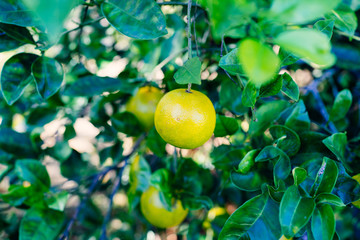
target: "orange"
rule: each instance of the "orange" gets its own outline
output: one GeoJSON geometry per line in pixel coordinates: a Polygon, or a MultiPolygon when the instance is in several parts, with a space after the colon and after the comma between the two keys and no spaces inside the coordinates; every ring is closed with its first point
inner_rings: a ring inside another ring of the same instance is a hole
{"type": "Polygon", "coordinates": [[[155,87],[151,86],[147,86],[139,88],[135,95],[130,98],[126,105],[126,111],[133,113],[147,132],[154,126],[154,115],[157,105],[161,98],[162,98],[163,94],[161,90],[155,87]]]}
{"type": "Polygon", "coordinates": [[[160,228],[167,228],[176,226],[180,224],[186,217],[188,213],[188,209],[184,209],[182,205],[180,200],[173,199],[173,206],[171,207],[171,211],[168,211],[160,199],[159,191],[155,187],[151,186],[141,195],[140,201],[140,205],[141,211],[144,217],[153,225],[160,228]]]}
{"type": "Polygon", "coordinates": [[[184,89],[176,89],[164,95],[164,97],[159,102],[155,112],[155,127],[161,137],[168,143],[176,147],[187,149],[194,149],[204,144],[212,135],[215,128],[216,118],[215,108],[209,98],[201,92],[193,90],[189,93],[184,89]]]}

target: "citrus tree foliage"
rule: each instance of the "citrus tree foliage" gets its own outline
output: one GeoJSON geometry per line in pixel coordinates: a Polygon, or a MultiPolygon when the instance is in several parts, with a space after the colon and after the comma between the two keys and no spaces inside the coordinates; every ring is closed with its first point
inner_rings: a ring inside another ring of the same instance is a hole
{"type": "Polygon", "coordinates": [[[201,0],[192,2],[188,16],[188,1],[120,0],[1,0],[0,5],[0,64],[1,68],[0,121],[0,239],[27,239],[154,239],[155,235],[177,234],[180,239],[360,239],[359,210],[352,203],[360,199],[360,184],[352,177],[360,173],[360,41],[358,25],[360,2],[356,0],[201,0]],[[206,94],[214,104],[217,116],[214,136],[203,146],[194,150],[175,149],[162,140],[154,128],[147,130],[135,115],[127,110],[126,103],[141,87],[151,85],[166,92],[193,83],[192,88],[206,94]],[[188,216],[179,226],[168,231],[154,227],[144,218],[139,205],[141,195],[150,185],[161,191],[160,198],[164,207],[171,210],[173,198],[180,199],[184,208],[189,209],[188,216]]]}

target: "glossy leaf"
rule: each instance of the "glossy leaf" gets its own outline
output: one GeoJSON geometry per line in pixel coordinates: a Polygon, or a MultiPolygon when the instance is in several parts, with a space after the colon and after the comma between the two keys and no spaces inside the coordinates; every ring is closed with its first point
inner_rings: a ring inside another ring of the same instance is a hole
{"type": "Polygon", "coordinates": [[[238,55],[240,63],[249,79],[258,87],[267,82],[271,80],[277,72],[280,65],[280,61],[278,57],[269,46],[266,45],[255,39],[248,38],[240,42],[238,49],[238,55]]]}
{"type": "Polygon", "coordinates": [[[326,68],[331,67],[335,62],[335,56],[331,52],[331,45],[328,38],[325,34],[313,29],[301,28],[303,29],[289,30],[284,32],[278,35],[273,41],[281,47],[282,47],[286,50],[303,59],[308,62],[313,63],[321,67],[326,68]]]}
{"type": "Polygon", "coordinates": [[[252,81],[248,81],[242,93],[241,100],[242,104],[245,106],[250,107],[254,107],[258,97],[259,93],[259,89],[252,81]]]}
{"type": "Polygon", "coordinates": [[[325,157],[321,166],[317,174],[315,181],[311,190],[310,193],[312,196],[316,196],[321,193],[331,193],[334,187],[338,177],[338,169],[336,163],[332,160],[328,158],[325,157]]]}
{"type": "Polygon", "coordinates": [[[174,74],[174,78],[177,83],[180,84],[187,84],[192,83],[201,85],[201,63],[198,57],[194,57],[185,62],[184,66],[183,66],[174,74]]]}
{"type": "Polygon", "coordinates": [[[340,0],[326,1],[328,0],[304,0],[300,1],[294,0],[275,0],[272,4],[270,11],[270,16],[275,19],[279,21],[283,22],[287,24],[289,23],[298,24],[304,24],[322,17],[326,13],[330,11],[336,7],[340,2],[340,0]]]}
{"type": "Polygon", "coordinates": [[[337,121],[343,119],[346,115],[350,108],[352,103],[352,96],[351,92],[347,89],[344,89],[338,93],[335,99],[334,104],[330,112],[330,116],[329,120],[332,121],[337,121]]]}
{"type": "Polygon", "coordinates": [[[268,200],[268,194],[261,194],[251,199],[246,202],[241,206],[229,217],[221,231],[219,237],[220,240],[237,239],[244,235],[255,223],[262,215],[268,200]]]}
{"type": "Polygon", "coordinates": [[[294,179],[294,185],[299,186],[307,177],[307,173],[306,169],[300,167],[296,167],[292,170],[292,174],[294,179]]]}
{"type": "Polygon", "coordinates": [[[329,193],[322,193],[318,195],[315,200],[317,205],[320,204],[328,204],[339,207],[344,207],[346,206],[339,197],[333,194],[329,193]]]}
{"type": "Polygon", "coordinates": [[[238,56],[238,48],[235,48],[227,54],[222,57],[221,58],[219,62],[219,66],[225,70],[229,73],[234,75],[239,74],[244,74],[243,70],[240,64],[240,62],[238,56]]]}
{"type": "Polygon", "coordinates": [[[120,32],[129,37],[137,39],[152,39],[160,37],[167,34],[166,26],[165,17],[157,3],[151,0],[135,0],[127,1],[113,0],[109,0],[102,3],[101,6],[102,13],[112,26],[120,32]]]}
{"type": "Polygon", "coordinates": [[[294,101],[298,101],[300,93],[298,85],[296,83],[288,73],[285,73],[281,75],[283,85],[282,83],[282,85],[281,92],[294,101]]]}
{"type": "Polygon", "coordinates": [[[216,120],[216,124],[214,132],[215,137],[222,137],[235,134],[238,131],[239,127],[237,120],[234,118],[232,118],[220,115],[217,115],[216,120]]]}
{"type": "Polygon", "coordinates": [[[11,105],[19,99],[23,93],[28,84],[32,81],[31,72],[31,65],[37,57],[37,55],[26,53],[21,53],[11,57],[10,59],[6,61],[3,67],[1,74],[1,90],[4,97],[7,103],[11,105]]]}
{"type": "Polygon", "coordinates": [[[32,67],[32,74],[35,80],[36,86],[39,93],[42,98],[47,99],[55,94],[59,89],[63,81],[64,76],[64,72],[61,64],[54,59],[43,56],[33,62],[32,67]]]}
{"type": "Polygon", "coordinates": [[[287,238],[291,238],[303,228],[307,223],[310,219],[312,215],[315,208],[315,201],[311,198],[302,197],[299,192],[298,188],[295,186],[290,186],[286,191],[281,201],[280,206],[280,220],[281,228],[283,233],[287,238]]]}
{"type": "Polygon", "coordinates": [[[284,151],[287,155],[292,156],[293,156],[299,151],[301,143],[300,144],[300,139],[297,133],[285,126],[278,125],[274,125],[269,128],[270,133],[272,136],[277,147],[284,151]]]}
{"type": "Polygon", "coordinates": [[[12,50],[17,48],[23,45],[25,44],[14,39],[10,37],[5,33],[3,32],[0,32],[0,52],[3,52],[12,50]]]}
{"type": "Polygon", "coordinates": [[[241,173],[240,171],[232,171],[231,174],[231,180],[234,185],[238,188],[244,191],[249,191],[251,192],[260,190],[263,183],[267,182],[267,179],[260,175],[260,173],[255,170],[251,170],[245,173],[241,173]]]}
{"type": "Polygon", "coordinates": [[[322,240],[333,239],[333,237],[335,233],[335,218],[334,213],[330,205],[322,205],[321,206],[317,206],[314,211],[311,222],[311,228],[313,236],[315,240],[322,240]]]}
{"type": "Polygon", "coordinates": [[[347,142],[347,138],[345,133],[336,133],[326,138],[322,141],[325,145],[337,158],[337,159],[341,161],[346,165],[345,153],[346,149],[347,142]]]}
{"type": "Polygon", "coordinates": [[[295,106],[291,113],[287,118],[285,122],[285,126],[286,126],[297,132],[300,132],[305,131],[310,129],[310,119],[304,103],[301,99],[295,106]]]}
{"type": "Polygon", "coordinates": [[[136,136],[140,135],[143,131],[142,126],[136,117],[132,113],[128,112],[124,112],[115,114],[111,117],[111,121],[112,125],[117,131],[122,132],[128,135],[132,136],[136,136]]]}
{"type": "Polygon", "coordinates": [[[25,160],[17,160],[15,166],[15,171],[18,177],[24,181],[28,181],[31,185],[35,187],[41,191],[47,191],[50,187],[50,178],[46,169],[40,162],[36,160],[27,159],[25,160]]]}
{"type": "Polygon", "coordinates": [[[4,0],[0,1],[0,22],[8,24],[12,24],[25,27],[32,26],[37,26],[41,25],[39,17],[35,15],[35,13],[27,9],[24,5],[22,1],[4,0]]]}
{"type": "Polygon", "coordinates": [[[335,25],[335,21],[330,19],[331,20],[321,20],[317,21],[314,25],[314,28],[323,33],[326,34],[329,39],[331,39],[333,34],[333,30],[335,25]]]}
{"type": "Polygon", "coordinates": [[[254,165],[255,163],[255,159],[257,155],[259,152],[259,150],[255,150],[250,150],[243,158],[239,164],[237,170],[236,168],[236,172],[244,174],[248,173],[254,165]]]}
{"type": "Polygon", "coordinates": [[[114,92],[119,91],[125,93],[131,94],[135,89],[142,81],[136,79],[132,80],[128,80],[106,77],[100,77],[93,75],[95,76],[85,76],[78,79],[72,84],[67,86],[63,94],[67,96],[85,96],[89,97],[101,94],[105,92],[114,92]]]}
{"type": "Polygon", "coordinates": [[[259,97],[267,97],[275,95],[282,89],[283,84],[282,77],[280,76],[276,76],[278,77],[275,77],[261,86],[259,93],[259,97]]]}
{"type": "Polygon", "coordinates": [[[26,213],[22,219],[20,225],[19,236],[19,240],[52,240],[56,238],[60,231],[62,227],[65,217],[62,212],[50,209],[32,208],[26,211],[26,213]]]}
{"type": "Polygon", "coordinates": [[[350,37],[353,36],[357,28],[358,22],[356,15],[352,9],[348,6],[345,4],[340,4],[337,8],[332,10],[332,11],[325,15],[325,18],[331,20],[335,22],[335,27],[341,31],[349,35],[350,37]]]}
{"type": "Polygon", "coordinates": [[[14,39],[20,42],[25,44],[27,43],[31,44],[35,44],[35,42],[32,37],[32,36],[26,28],[15,25],[0,23],[0,30],[4,32],[9,36],[14,39]]]}

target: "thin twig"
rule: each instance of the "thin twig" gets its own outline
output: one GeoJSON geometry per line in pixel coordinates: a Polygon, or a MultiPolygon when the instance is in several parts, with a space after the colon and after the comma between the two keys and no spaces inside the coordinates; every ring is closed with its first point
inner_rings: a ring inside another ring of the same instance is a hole
{"type": "Polygon", "coordinates": [[[201,9],[201,5],[197,4],[193,3],[195,4],[191,4],[189,5],[188,3],[180,2],[156,2],[160,5],[174,5],[185,6],[189,7],[191,5],[193,7],[200,7],[201,9]]]}
{"type": "MultiPolygon", "coordinates": [[[[189,61],[192,57],[192,44],[191,23],[191,10],[192,0],[188,0],[187,18],[187,29],[188,47],[188,59],[189,61]]],[[[190,93],[191,91],[191,83],[188,84],[188,89],[186,91],[190,93]]]]}
{"type": "Polygon", "coordinates": [[[196,53],[198,57],[200,55],[197,41],[196,30],[196,18],[197,18],[196,14],[197,10],[197,5],[196,3],[194,10],[194,17],[193,24],[194,40],[196,48],[196,53]]]}

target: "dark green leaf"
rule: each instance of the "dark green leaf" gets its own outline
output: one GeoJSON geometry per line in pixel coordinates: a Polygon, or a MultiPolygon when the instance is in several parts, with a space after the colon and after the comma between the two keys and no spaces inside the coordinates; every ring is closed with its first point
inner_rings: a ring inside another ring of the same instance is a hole
{"type": "Polygon", "coordinates": [[[300,139],[297,133],[285,126],[278,125],[274,125],[269,128],[270,133],[272,136],[277,147],[284,151],[287,155],[292,156],[296,155],[300,148],[301,142],[300,144],[300,139]]]}
{"type": "Polygon", "coordinates": [[[192,83],[201,85],[201,63],[198,57],[194,57],[185,62],[184,66],[183,66],[174,74],[174,78],[177,84],[187,84],[192,83]]]}
{"type": "Polygon", "coordinates": [[[227,79],[222,81],[219,95],[220,99],[220,104],[227,109],[237,115],[241,115],[248,112],[248,107],[244,106],[241,101],[242,91],[240,87],[230,80],[227,79]]]}
{"type": "Polygon", "coordinates": [[[222,145],[217,148],[214,149],[211,154],[212,162],[215,167],[221,169],[231,170],[238,165],[243,156],[245,156],[246,152],[247,151],[243,148],[239,149],[234,149],[229,146],[222,145]]]}
{"type": "Polygon", "coordinates": [[[345,152],[347,143],[347,138],[345,133],[336,133],[326,138],[322,141],[329,150],[336,156],[338,160],[343,162],[346,166],[345,152]]]}
{"type": "Polygon", "coordinates": [[[273,50],[268,46],[255,39],[248,38],[240,42],[238,49],[238,53],[239,61],[249,79],[258,87],[259,87],[272,79],[277,72],[279,68],[280,64],[280,60],[273,50]]]}
{"type": "Polygon", "coordinates": [[[23,133],[19,133],[11,129],[7,128],[0,128],[0,149],[4,150],[6,152],[11,153],[17,156],[22,157],[35,157],[36,155],[33,148],[31,143],[30,138],[27,134],[23,133]]]}
{"type": "Polygon", "coordinates": [[[328,204],[339,207],[344,207],[346,206],[339,197],[333,194],[329,193],[322,193],[318,195],[315,200],[317,205],[320,204],[328,204]]]}
{"type": "Polygon", "coordinates": [[[251,199],[246,202],[241,206],[229,217],[221,231],[219,238],[221,240],[239,239],[239,237],[243,236],[255,223],[262,215],[268,200],[268,194],[261,194],[251,199]]]}
{"type": "Polygon", "coordinates": [[[150,180],[151,184],[157,188],[159,190],[163,192],[170,192],[170,184],[169,179],[170,181],[171,173],[166,169],[159,169],[152,174],[150,180]]]}
{"type": "Polygon", "coordinates": [[[56,93],[59,89],[63,81],[64,76],[64,72],[61,64],[54,59],[43,56],[33,62],[32,67],[32,74],[35,80],[36,86],[38,91],[42,98],[47,99],[56,93]]]}
{"type": "Polygon", "coordinates": [[[287,96],[291,99],[295,101],[298,101],[299,99],[299,88],[295,81],[292,78],[288,73],[285,73],[281,75],[282,79],[282,85],[281,92],[287,96]]]}
{"type": "Polygon", "coordinates": [[[21,221],[19,233],[19,240],[52,240],[56,238],[60,231],[62,227],[65,217],[63,213],[55,210],[49,209],[45,209],[31,208],[25,214],[21,221]]]}
{"type": "Polygon", "coordinates": [[[334,104],[330,112],[330,116],[329,121],[337,121],[343,119],[346,115],[350,108],[352,103],[352,96],[351,92],[347,89],[345,89],[338,93],[338,94],[335,99],[334,104]]]}
{"type": "Polygon", "coordinates": [[[202,208],[204,208],[208,210],[212,208],[213,207],[213,203],[211,199],[209,197],[205,196],[188,196],[181,199],[182,203],[183,204],[185,208],[187,208],[191,210],[198,210],[202,208]]]}
{"type": "Polygon", "coordinates": [[[315,208],[315,201],[311,198],[301,197],[298,188],[295,186],[290,186],[286,191],[281,201],[280,208],[280,220],[281,228],[283,233],[287,238],[291,238],[303,228],[307,223],[312,215],[315,208]]]}
{"type": "Polygon", "coordinates": [[[314,24],[314,28],[327,35],[328,38],[331,39],[333,34],[334,24],[335,26],[335,21],[333,20],[319,20],[314,24]]]}
{"type": "Polygon", "coordinates": [[[333,193],[340,197],[344,204],[348,204],[355,201],[360,199],[360,184],[354,179],[348,175],[343,165],[339,163],[340,164],[337,164],[339,171],[338,177],[333,193]]]}
{"type": "Polygon", "coordinates": [[[299,167],[295,167],[292,171],[293,176],[294,180],[294,185],[299,186],[307,177],[307,171],[303,168],[299,167]]]}
{"type": "Polygon", "coordinates": [[[256,191],[260,190],[263,183],[267,182],[267,178],[266,180],[260,173],[255,170],[251,170],[246,173],[244,173],[233,171],[231,173],[231,180],[234,185],[240,189],[244,191],[256,191]]]}
{"type": "Polygon", "coordinates": [[[27,43],[31,44],[35,44],[35,42],[32,37],[28,30],[24,27],[22,27],[15,25],[0,23],[0,30],[1,30],[7,34],[10,37],[20,42],[25,44],[27,43]]]}
{"type": "Polygon", "coordinates": [[[238,56],[238,48],[235,48],[230,52],[222,57],[221,58],[219,62],[219,66],[229,73],[234,75],[237,74],[244,74],[244,73],[240,64],[238,56]]]}
{"type": "Polygon", "coordinates": [[[305,131],[310,129],[310,119],[307,111],[303,101],[301,99],[295,106],[291,113],[287,118],[284,125],[292,129],[297,132],[300,132],[305,131]]]}
{"type": "Polygon", "coordinates": [[[78,79],[72,84],[67,86],[63,94],[67,96],[85,96],[89,97],[102,94],[104,92],[112,92],[119,91],[125,93],[132,94],[132,93],[138,85],[142,83],[142,81],[138,79],[128,80],[113,78],[107,77],[89,76],[85,76],[78,79]]]}
{"type": "Polygon", "coordinates": [[[260,89],[259,95],[260,99],[262,97],[267,97],[275,95],[279,92],[282,88],[283,83],[282,78],[279,74],[278,76],[263,84],[260,89]]]}
{"type": "Polygon", "coordinates": [[[316,196],[321,193],[331,193],[334,187],[338,177],[338,169],[336,163],[332,160],[328,158],[325,157],[321,166],[318,172],[314,183],[310,192],[311,196],[316,196]]]}
{"type": "Polygon", "coordinates": [[[313,63],[321,67],[326,68],[331,67],[335,62],[336,58],[331,52],[331,46],[330,42],[328,38],[325,34],[313,29],[301,28],[303,29],[289,30],[284,32],[278,35],[273,41],[281,47],[282,47],[286,50],[303,59],[308,62],[313,63]]]}
{"type": "Polygon", "coordinates": [[[127,36],[138,39],[152,39],[160,37],[167,34],[165,18],[160,8],[157,3],[151,0],[135,0],[127,1],[113,0],[109,0],[102,3],[101,8],[103,14],[110,24],[120,32],[127,36]]]}
{"type": "Polygon", "coordinates": [[[333,239],[333,238],[335,231],[335,218],[334,213],[330,205],[322,205],[316,207],[313,214],[311,224],[311,228],[313,236],[315,240],[322,240],[333,239]]]}
{"type": "Polygon", "coordinates": [[[162,157],[166,155],[166,151],[165,148],[167,143],[163,140],[154,127],[149,132],[147,136],[146,144],[149,149],[156,155],[160,157],[162,157]]]}
{"type": "Polygon", "coordinates": [[[347,44],[333,44],[332,52],[336,55],[337,59],[336,65],[340,67],[345,69],[356,70],[360,69],[360,50],[358,47],[347,44]]]}
{"type": "Polygon", "coordinates": [[[17,48],[23,45],[25,44],[17,41],[7,35],[6,33],[0,32],[0,52],[3,52],[12,50],[17,48]]]}
{"type": "Polygon", "coordinates": [[[38,26],[42,24],[40,24],[40,20],[36,15],[35,17],[35,13],[29,10],[24,6],[22,1],[4,0],[0,1],[0,22],[10,24],[12,24],[25,27],[30,26],[38,26]]]}
{"type": "Polygon", "coordinates": [[[354,34],[357,28],[357,19],[356,15],[352,9],[345,4],[339,4],[337,8],[333,10],[329,13],[325,15],[325,18],[330,20],[335,21],[335,27],[341,31],[350,36],[348,37],[354,36],[354,34]]]}
{"type": "Polygon", "coordinates": [[[279,21],[283,22],[287,24],[289,23],[298,24],[304,24],[322,17],[326,13],[330,11],[336,7],[340,2],[340,0],[326,1],[328,0],[304,0],[300,1],[292,0],[291,1],[285,0],[274,0],[271,7],[270,12],[270,17],[279,21]]]}
{"type": "Polygon", "coordinates": [[[254,107],[256,102],[259,95],[259,89],[252,81],[248,81],[243,92],[242,91],[241,101],[244,106],[250,107],[254,107]]]}
{"type": "Polygon", "coordinates": [[[280,65],[283,66],[291,65],[295,63],[299,60],[299,58],[295,56],[291,53],[286,51],[281,47],[279,51],[278,55],[281,61],[280,65]]]}
{"type": "Polygon", "coordinates": [[[215,137],[222,137],[235,134],[238,131],[239,127],[237,120],[234,118],[227,117],[220,115],[216,115],[216,124],[214,132],[215,137]]]}
{"type": "Polygon", "coordinates": [[[143,131],[143,130],[142,126],[136,117],[132,113],[128,112],[124,112],[115,114],[111,117],[111,121],[112,125],[117,131],[122,132],[128,135],[132,136],[136,136],[140,135],[143,131]]]}
{"type": "Polygon", "coordinates": [[[26,159],[24,160],[17,160],[15,166],[15,171],[19,178],[25,181],[28,181],[33,187],[37,188],[42,191],[47,191],[50,187],[50,178],[46,169],[40,162],[36,160],[26,159]]]}
{"type": "Polygon", "coordinates": [[[10,59],[6,61],[1,73],[1,90],[6,101],[10,105],[11,105],[20,98],[24,91],[27,85],[32,81],[31,72],[31,65],[38,56],[33,54],[25,53],[21,53],[11,57],[10,59]]]}

